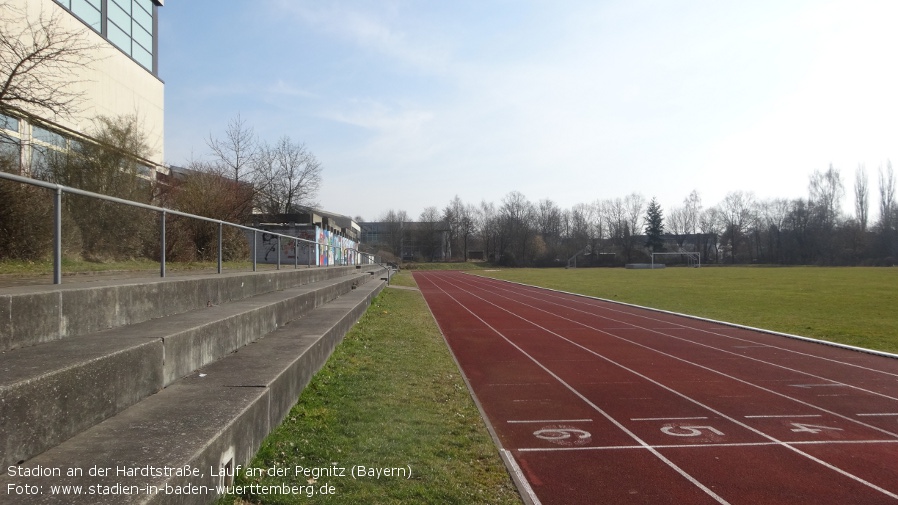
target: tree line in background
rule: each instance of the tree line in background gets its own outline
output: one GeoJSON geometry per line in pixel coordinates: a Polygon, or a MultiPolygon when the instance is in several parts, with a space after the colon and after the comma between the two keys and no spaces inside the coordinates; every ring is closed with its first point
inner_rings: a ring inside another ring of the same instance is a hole
{"type": "MultiPolygon", "coordinates": [[[[750,192],[732,191],[717,205],[705,207],[698,192],[692,191],[680,205],[665,213],[655,199],[649,200],[637,193],[564,209],[548,198],[533,203],[518,191],[509,192],[499,204],[483,201],[478,205],[466,203],[456,196],[441,211],[436,207],[427,207],[417,221],[435,223],[436,230],[418,228],[419,241],[428,241],[426,234],[441,231],[448,235],[447,246],[453,259],[467,261],[473,254],[506,266],[563,266],[576,254],[585,253],[582,260],[592,264],[617,265],[648,260],[652,251],[701,253],[701,263],[811,265],[894,265],[898,254],[898,207],[895,201],[895,180],[891,162],[878,170],[879,208],[872,211],[868,176],[864,166],[858,166],[853,184],[854,208],[852,213],[844,213],[841,205],[846,193],[840,172],[833,167],[810,174],[807,198],[759,200],[750,192]]],[[[392,231],[383,245],[397,256],[403,235],[399,231],[409,219],[405,211],[390,210],[379,219],[392,231]]],[[[424,260],[434,256],[421,253],[424,260]]],[[[678,261],[668,257],[665,262],[678,261]]]]}

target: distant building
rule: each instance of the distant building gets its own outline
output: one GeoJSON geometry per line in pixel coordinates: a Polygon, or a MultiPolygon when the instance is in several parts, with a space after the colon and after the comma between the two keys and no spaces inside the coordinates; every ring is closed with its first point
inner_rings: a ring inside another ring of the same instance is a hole
{"type": "MultiPolygon", "coordinates": [[[[344,265],[359,264],[361,259],[359,253],[360,225],[347,216],[310,208],[305,208],[299,213],[273,215],[253,214],[253,227],[298,238],[298,242],[283,238],[279,241],[276,235],[262,234],[256,233],[256,261],[264,263],[277,263],[279,258],[282,264],[319,265],[344,265]]],[[[252,232],[247,235],[252,248],[252,232]]]]}
{"type": "Polygon", "coordinates": [[[361,243],[364,250],[374,252],[378,250],[389,251],[403,261],[445,261],[451,258],[451,249],[449,237],[450,230],[447,222],[443,221],[436,222],[361,222],[361,243]]]}
{"type": "Polygon", "coordinates": [[[15,103],[7,104],[0,112],[0,135],[5,153],[19,155],[23,173],[30,173],[33,165],[41,163],[46,150],[62,151],[72,148],[74,142],[92,140],[87,135],[93,125],[92,120],[100,116],[116,117],[136,114],[153,153],[141,162],[147,168],[140,173],[148,177],[162,165],[164,157],[163,140],[164,86],[159,77],[158,30],[158,14],[164,0],[9,0],[8,4],[23,10],[29,22],[34,23],[56,16],[61,20],[60,27],[68,31],[82,31],[90,44],[97,46],[96,54],[91,55],[92,62],[77,69],[70,90],[81,94],[83,100],[78,117],[49,117],[40,109],[27,104],[15,103]]]}

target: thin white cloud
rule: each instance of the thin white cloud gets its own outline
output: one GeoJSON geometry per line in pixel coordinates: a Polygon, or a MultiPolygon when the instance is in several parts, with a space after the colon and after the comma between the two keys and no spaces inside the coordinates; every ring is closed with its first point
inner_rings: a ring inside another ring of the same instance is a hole
{"type": "Polygon", "coordinates": [[[299,86],[290,83],[282,79],[279,79],[271,85],[267,87],[266,91],[270,94],[285,96],[305,98],[318,98],[319,95],[299,86]]]}

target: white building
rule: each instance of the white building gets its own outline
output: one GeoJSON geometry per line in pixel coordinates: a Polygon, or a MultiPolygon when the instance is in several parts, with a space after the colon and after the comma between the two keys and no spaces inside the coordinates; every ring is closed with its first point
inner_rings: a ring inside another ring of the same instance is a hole
{"type": "MultiPolygon", "coordinates": [[[[67,92],[80,94],[80,105],[71,117],[47,117],[47,112],[24,103],[4,102],[0,115],[0,136],[4,137],[4,150],[19,150],[24,171],[28,173],[30,165],[37,162],[42,149],[69,149],[75,140],[90,140],[85,134],[94,128],[93,119],[102,116],[113,118],[128,115],[136,116],[152,150],[147,159],[142,160],[148,172],[162,166],[164,157],[163,140],[164,85],[158,75],[158,12],[164,0],[5,0],[7,4],[26,13],[27,21],[35,25],[56,16],[62,29],[68,31],[80,31],[89,45],[96,48],[96,54],[91,54],[89,63],[80,67],[67,92]]],[[[26,24],[26,19],[17,19],[15,23],[26,24]]]]}

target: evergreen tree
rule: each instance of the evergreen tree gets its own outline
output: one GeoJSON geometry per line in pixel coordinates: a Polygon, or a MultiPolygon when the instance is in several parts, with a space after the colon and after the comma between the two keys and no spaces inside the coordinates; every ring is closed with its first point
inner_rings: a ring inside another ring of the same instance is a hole
{"type": "Polygon", "coordinates": [[[663,248],[663,244],[662,235],[664,231],[663,217],[661,208],[656,199],[654,197],[649,204],[645,219],[645,233],[647,237],[646,247],[650,248],[654,252],[660,252],[663,248]]]}

